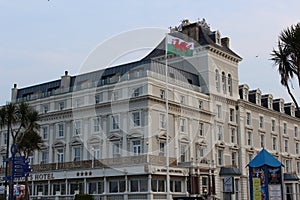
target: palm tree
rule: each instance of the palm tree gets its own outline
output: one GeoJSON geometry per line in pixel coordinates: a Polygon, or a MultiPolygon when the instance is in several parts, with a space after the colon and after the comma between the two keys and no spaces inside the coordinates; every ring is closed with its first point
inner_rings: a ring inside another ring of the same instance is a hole
{"type": "MultiPolygon", "coordinates": [[[[34,151],[39,150],[40,150],[40,146],[43,142],[42,138],[41,137],[38,132],[34,129],[29,129],[29,130],[21,134],[17,139],[18,148],[20,152],[24,157],[25,155],[25,160],[28,160],[29,157],[34,151]]],[[[28,178],[29,174],[26,174],[25,179],[25,198],[26,200],[29,199],[28,186],[28,178]]]]}
{"type": "Polygon", "coordinates": [[[279,37],[278,44],[278,50],[273,49],[271,55],[271,59],[274,63],[274,66],[278,66],[278,71],[280,75],[281,79],[281,83],[287,90],[289,94],[296,106],[297,111],[300,111],[298,104],[294,96],[291,91],[290,85],[292,84],[291,82],[295,76],[298,80],[299,89],[300,87],[300,23],[291,26],[282,31],[279,37]]]}
{"type": "MultiPolygon", "coordinates": [[[[25,131],[23,132],[18,132],[17,136],[16,141],[19,151],[21,155],[25,156],[25,160],[28,160],[29,155],[30,155],[36,150],[40,150],[40,146],[39,145],[43,143],[42,139],[38,132],[40,127],[38,123],[37,123],[39,119],[39,115],[37,111],[33,110],[27,103],[21,103],[18,108],[19,119],[21,127],[23,128],[18,131],[23,130],[25,131]]],[[[25,179],[25,200],[29,199],[28,186],[28,175],[30,174],[26,174],[25,179]]]]}
{"type": "Polygon", "coordinates": [[[298,85],[300,88],[300,23],[297,24],[292,26],[287,28],[288,29],[282,31],[279,38],[282,42],[288,54],[289,61],[291,68],[291,69],[296,76],[298,80],[298,85]]]}
{"type": "MultiPolygon", "coordinates": [[[[7,136],[6,145],[7,143],[6,152],[6,158],[10,157],[9,156],[10,133],[11,134],[13,135],[13,126],[17,120],[16,114],[17,112],[17,108],[16,104],[12,103],[8,103],[8,104],[1,108],[1,128],[3,128],[3,127],[7,129],[7,133],[6,138],[7,136]]],[[[6,178],[8,175],[8,166],[6,163],[5,172],[6,178]]],[[[10,193],[12,193],[13,189],[13,181],[10,182],[12,182],[10,186],[10,193]]],[[[5,186],[6,188],[8,183],[6,179],[5,184],[5,186]]],[[[7,190],[4,191],[7,192],[7,190]]],[[[6,197],[6,194],[5,195],[6,197]]]]}
{"type": "MultiPolygon", "coordinates": [[[[23,143],[23,137],[25,141],[25,139],[30,132],[35,132],[37,135],[39,126],[38,124],[39,116],[38,112],[34,110],[26,103],[22,103],[18,104],[14,103],[9,103],[0,109],[0,128],[7,128],[7,146],[6,153],[8,159],[9,153],[10,137],[12,137],[12,143],[17,145],[17,141],[19,149],[23,143]]],[[[13,194],[13,180],[10,189],[11,189],[10,193],[13,194]]],[[[37,143],[31,143],[32,147],[36,148],[37,143]]],[[[8,170],[6,164],[6,176],[8,176],[8,170]]],[[[31,141],[36,142],[36,140],[31,141]]],[[[7,180],[6,183],[7,186],[7,180]]]]}
{"type": "Polygon", "coordinates": [[[288,93],[292,99],[296,106],[297,110],[299,110],[299,107],[297,102],[294,96],[291,91],[289,84],[289,83],[294,77],[294,71],[292,68],[288,59],[288,52],[285,50],[283,48],[280,41],[278,41],[278,51],[273,50],[273,53],[270,55],[274,56],[270,59],[275,63],[273,64],[278,66],[278,71],[280,75],[281,79],[280,81],[283,86],[287,88],[288,93]]]}

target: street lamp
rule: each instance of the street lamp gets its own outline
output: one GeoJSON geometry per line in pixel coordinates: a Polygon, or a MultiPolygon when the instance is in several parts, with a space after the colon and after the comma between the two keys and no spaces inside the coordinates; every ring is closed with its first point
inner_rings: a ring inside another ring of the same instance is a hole
{"type": "Polygon", "coordinates": [[[208,196],[208,192],[207,188],[204,188],[203,191],[203,195],[206,200],[208,196]]]}

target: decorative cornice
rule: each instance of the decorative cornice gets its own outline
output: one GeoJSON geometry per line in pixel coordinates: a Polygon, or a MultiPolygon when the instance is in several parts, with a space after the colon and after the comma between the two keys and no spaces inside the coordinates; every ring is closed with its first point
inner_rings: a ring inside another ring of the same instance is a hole
{"type": "Polygon", "coordinates": [[[232,62],[236,64],[242,60],[242,59],[239,58],[231,55],[230,54],[223,51],[219,49],[209,45],[209,46],[206,47],[209,51],[216,55],[226,59],[227,60],[232,62]]]}

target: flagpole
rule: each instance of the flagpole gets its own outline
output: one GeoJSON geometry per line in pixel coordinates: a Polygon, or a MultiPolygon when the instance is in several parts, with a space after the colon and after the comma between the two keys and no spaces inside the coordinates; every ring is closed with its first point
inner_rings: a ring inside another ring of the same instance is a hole
{"type": "Polygon", "coordinates": [[[167,55],[168,49],[167,51],[168,39],[168,33],[166,34],[165,43],[165,84],[166,90],[165,94],[166,100],[166,119],[165,117],[166,123],[166,186],[167,196],[167,200],[170,200],[170,184],[169,167],[169,139],[168,122],[168,62],[167,55]]]}

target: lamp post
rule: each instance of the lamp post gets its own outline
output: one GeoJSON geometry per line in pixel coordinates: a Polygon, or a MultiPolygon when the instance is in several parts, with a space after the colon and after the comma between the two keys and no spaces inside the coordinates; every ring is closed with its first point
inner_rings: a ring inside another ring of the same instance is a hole
{"type": "Polygon", "coordinates": [[[149,140],[147,140],[146,143],[147,147],[146,160],[147,164],[149,164],[149,140]]]}
{"type": "Polygon", "coordinates": [[[93,146],[91,150],[92,152],[92,168],[94,168],[94,164],[95,154],[94,155],[95,150],[93,146]]]}

